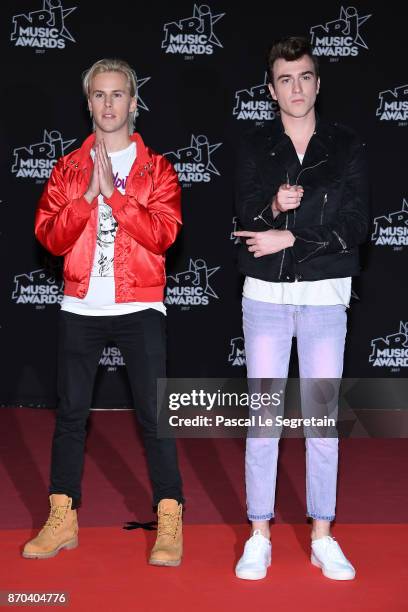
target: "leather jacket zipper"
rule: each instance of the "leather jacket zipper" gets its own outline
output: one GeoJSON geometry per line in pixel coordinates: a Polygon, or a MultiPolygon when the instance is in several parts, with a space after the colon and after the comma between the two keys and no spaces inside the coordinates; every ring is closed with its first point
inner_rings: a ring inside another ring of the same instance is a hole
{"type": "Polygon", "coordinates": [[[314,168],[322,164],[327,162],[327,159],[323,159],[325,160],[322,160],[316,164],[315,165],[304,168],[300,171],[296,179],[295,184],[297,187],[299,179],[303,172],[304,172],[307,170],[313,169],[314,168]]]}
{"type": "Polygon", "coordinates": [[[327,193],[325,193],[323,200],[322,208],[321,213],[320,223],[321,225],[323,224],[324,210],[325,206],[327,203],[327,193]]]}
{"type": "MultiPolygon", "coordinates": [[[[285,258],[286,249],[284,249],[282,255],[281,263],[280,268],[279,275],[279,279],[281,278],[283,267],[284,258],[285,258]]],[[[288,227],[288,216],[286,216],[285,229],[289,228],[288,227]]]]}
{"type": "Polygon", "coordinates": [[[333,234],[336,236],[339,241],[341,245],[343,250],[342,253],[347,252],[347,245],[346,243],[340,235],[334,230],[332,230],[333,234]]]}

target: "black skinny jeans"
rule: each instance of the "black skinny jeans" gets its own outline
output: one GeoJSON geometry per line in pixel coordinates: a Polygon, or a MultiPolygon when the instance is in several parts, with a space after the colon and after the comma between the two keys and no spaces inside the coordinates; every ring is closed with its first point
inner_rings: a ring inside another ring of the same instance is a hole
{"type": "Polygon", "coordinates": [[[176,444],[174,439],[157,439],[157,398],[156,379],[165,377],[166,357],[165,315],[153,309],[148,309],[135,313],[113,316],[87,316],[61,311],[59,321],[58,370],[58,400],[55,433],[53,438],[50,493],[63,493],[73,498],[73,508],[78,507],[81,497],[81,483],[87,422],[98,364],[102,350],[108,342],[115,342],[123,355],[128,373],[136,414],[142,428],[149,472],[153,490],[153,505],[157,505],[162,498],[170,498],[182,503],[182,484],[178,466],[176,444]]]}

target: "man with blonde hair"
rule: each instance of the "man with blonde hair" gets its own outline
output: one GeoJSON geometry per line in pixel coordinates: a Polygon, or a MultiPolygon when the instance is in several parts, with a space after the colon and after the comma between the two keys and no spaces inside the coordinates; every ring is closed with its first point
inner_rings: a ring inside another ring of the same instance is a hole
{"type": "Polygon", "coordinates": [[[35,222],[35,234],[43,246],[54,255],[64,256],[64,292],[59,321],[58,394],[57,416],[52,448],[49,518],[37,536],[24,546],[24,558],[45,558],[55,556],[59,550],[74,548],[78,543],[77,509],[81,498],[81,481],[87,421],[99,359],[105,345],[112,340],[117,344],[125,360],[137,416],[142,428],[149,472],[153,490],[153,504],[158,506],[158,534],[149,562],[155,565],[180,565],[182,553],[182,535],[181,524],[183,497],[175,440],[157,438],[156,380],[165,376],[165,307],[163,303],[165,280],[164,254],[175,240],[181,224],[180,189],[176,172],[167,160],[147,147],[138,133],[133,131],[137,105],[135,73],[125,61],[104,59],[95,63],[83,76],[83,86],[95,130],[77,150],[59,159],[39,201],[35,222]]]}

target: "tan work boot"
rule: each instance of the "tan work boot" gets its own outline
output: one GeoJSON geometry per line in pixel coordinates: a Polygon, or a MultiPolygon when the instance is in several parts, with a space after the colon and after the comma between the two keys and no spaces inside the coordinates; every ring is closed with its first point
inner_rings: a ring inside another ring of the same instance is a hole
{"type": "Polygon", "coordinates": [[[47,558],[54,557],[62,548],[71,549],[77,547],[78,543],[78,532],[77,511],[71,509],[72,503],[72,498],[62,494],[52,494],[49,498],[51,507],[50,514],[47,521],[36,537],[31,540],[25,545],[22,555],[26,558],[47,558]]]}
{"type": "Polygon", "coordinates": [[[180,566],[182,555],[182,504],[173,499],[162,499],[158,505],[158,521],[157,538],[154,546],[151,552],[149,563],[153,565],[168,566],[180,566]]]}

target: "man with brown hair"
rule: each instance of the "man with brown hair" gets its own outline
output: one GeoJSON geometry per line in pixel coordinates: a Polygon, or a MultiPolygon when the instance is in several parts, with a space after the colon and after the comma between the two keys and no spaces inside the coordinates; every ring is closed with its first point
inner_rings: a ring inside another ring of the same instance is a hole
{"type": "MultiPolygon", "coordinates": [[[[323,122],[315,113],[315,102],[320,86],[317,61],[306,38],[291,37],[274,44],[269,51],[268,62],[271,96],[279,103],[280,115],[268,128],[255,131],[246,138],[240,150],[237,177],[237,212],[243,230],[234,233],[247,241],[240,246],[240,269],[246,277],[243,292],[243,320],[248,378],[253,379],[287,379],[292,339],[296,336],[301,384],[302,413],[309,411],[313,401],[309,379],[341,379],[349,302],[351,293],[351,277],[360,273],[358,245],[365,241],[369,225],[367,170],[363,145],[352,130],[336,123],[323,122]]],[[[330,533],[330,525],[335,516],[338,452],[338,438],[315,435],[306,438],[306,481],[307,515],[312,519],[311,560],[329,579],[352,580],[356,572],[330,533]]],[[[252,524],[252,534],[236,567],[236,577],[254,580],[264,578],[271,561],[271,549],[269,523],[274,511],[279,435],[246,438],[246,482],[248,517],[252,524]]]]}
{"type": "Polygon", "coordinates": [[[54,255],[64,256],[64,295],[59,319],[58,396],[57,416],[52,448],[50,495],[51,512],[47,521],[37,536],[24,546],[24,558],[43,558],[55,556],[60,549],[75,548],[78,543],[77,509],[80,504],[86,426],[99,359],[104,346],[111,341],[117,344],[125,360],[137,416],[142,428],[149,472],[153,488],[153,504],[158,506],[158,534],[149,562],[156,565],[180,565],[182,553],[182,485],[178,467],[176,445],[174,439],[158,439],[157,434],[156,380],[165,376],[166,355],[164,290],[165,282],[164,254],[175,239],[181,225],[180,190],[176,172],[167,160],[147,147],[138,133],[133,133],[137,105],[135,73],[125,61],[105,59],[96,62],[83,76],[83,86],[95,132],[85,140],[81,148],[59,159],[39,201],[35,222],[35,233],[42,245],[54,255]]]}

